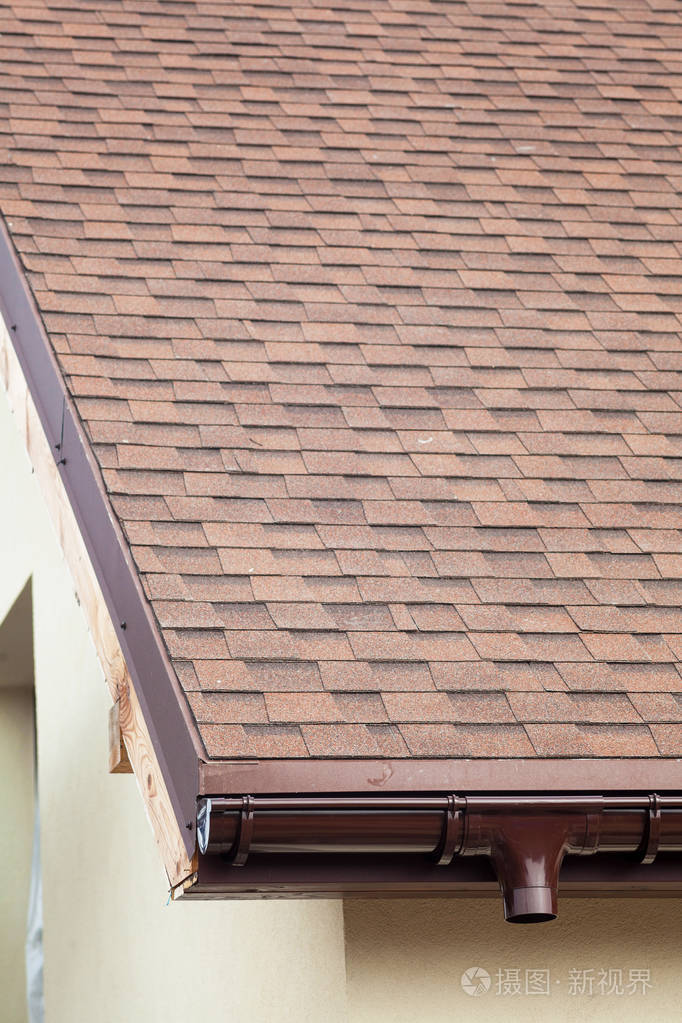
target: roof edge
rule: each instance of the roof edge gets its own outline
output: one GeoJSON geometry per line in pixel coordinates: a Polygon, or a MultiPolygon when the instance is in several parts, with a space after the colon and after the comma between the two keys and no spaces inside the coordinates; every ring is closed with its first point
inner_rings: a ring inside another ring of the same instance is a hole
{"type": "Polygon", "coordinates": [[[310,760],[215,761],[200,764],[200,794],[207,796],[219,796],[230,793],[353,793],[451,791],[487,792],[642,791],[678,791],[682,785],[682,758],[636,758],[512,759],[458,759],[398,760],[342,760],[338,759],[310,760]]]}
{"type": "Polygon", "coordinates": [[[195,835],[193,828],[196,806],[199,760],[203,752],[201,740],[157,627],[129,549],[106,492],[79,415],[70,396],[3,216],[0,215],[0,314],[4,318],[11,343],[43,430],[112,622],[113,627],[130,675],[189,858],[195,854],[195,835]]]}

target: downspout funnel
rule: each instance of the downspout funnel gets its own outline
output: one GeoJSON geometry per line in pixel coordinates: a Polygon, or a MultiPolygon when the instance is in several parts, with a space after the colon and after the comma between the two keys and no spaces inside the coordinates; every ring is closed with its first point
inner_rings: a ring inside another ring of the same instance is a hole
{"type": "Polygon", "coordinates": [[[491,858],[503,894],[505,920],[512,923],[537,923],[555,919],[557,914],[558,877],[566,849],[566,824],[546,818],[537,817],[522,819],[506,818],[491,836],[491,858]]]}
{"type": "MultiPolygon", "coordinates": [[[[519,815],[504,813],[493,813],[485,815],[471,815],[469,822],[469,835],[465,841],[467,853],[475,850],[487,853],[495,870],[503,897],[505,920],[511,923],[538,923],[553,920],[557,915],[557,898],[559,873],[564,856],[572,844],[577,815],[519,815]]],[[[584,830],[584,816],[580,819],[584,830]]]]}

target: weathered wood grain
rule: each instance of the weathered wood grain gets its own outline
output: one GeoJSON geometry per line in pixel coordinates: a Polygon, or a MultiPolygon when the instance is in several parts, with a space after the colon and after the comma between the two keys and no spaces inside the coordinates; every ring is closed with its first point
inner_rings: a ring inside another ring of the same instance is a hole
{"type": "Polygon", "coordinates": [[[110,708],[108,721],[109,729],[109,773],[117,774],[122,773],[134,773],[130,762],[121,731],[120,714],[121,702],[119,698],[110,708]]]}
{"type": "Polygon", "coordinates": [[[175,815],[144,717],[98,582],[60,476],[58,467],[43,429],[4,321],[0,318],[0,380],[5,389],[66,561],[113,701],[118,704],[119,727],[129,762],[136,777],[146,810],[171,886],[178,886],[195,871],[195,864],[187,855],[179,822],[175,815]]]}

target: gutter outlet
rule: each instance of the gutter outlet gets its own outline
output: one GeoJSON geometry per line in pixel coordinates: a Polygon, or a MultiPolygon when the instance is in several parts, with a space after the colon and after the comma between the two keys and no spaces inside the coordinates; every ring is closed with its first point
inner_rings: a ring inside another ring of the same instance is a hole
{"type": "Polygon", "coordinates": [[[468,825],[463,851],[465,855],[484,854],[488,856],[495,871],[503,898],[505,920],[512,923],[532,923],[545,922],[556,918],[559,874],[566,851],[583,852],[583,847],[576,848],[575,834],[585,830],[584,815],[570,814],[515,817],[509,814],[495,813],[490,815],[473,814],[468,816],[468,825]]]}

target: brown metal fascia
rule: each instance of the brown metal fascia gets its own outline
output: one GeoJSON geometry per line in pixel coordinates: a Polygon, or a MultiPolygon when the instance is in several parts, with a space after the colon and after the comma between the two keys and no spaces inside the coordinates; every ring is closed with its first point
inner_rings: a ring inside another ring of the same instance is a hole
{"type": "Polygon", "coordinates": [[[455,857],[486,857],[494,868],[504,900],[505,918],[511,922],[541,922],[556,917],[559,876],[565,855],[588,856],[601,852],[625,854],[649,866],[660,852],[682,852],[682,795],[589,795],[577,793],[558,795],[450,795],[366,797],[361,795],[309,797],[250,796],[201,800],[198,821],[200,852],[225,857],[225,884],[239,886],[233,868],[245,866],[250,855],[272,857],[283,854],[314,854],[322,860],[340,854],[399,856],[419,854],[441,867],[448,867],[455,857]]]}
{"type": "Polygon", "coordinates": [[[63,379],[39,311],[14,248],[4,218],[0,217],[0,310],[51,449],[113,623],[138,698],[189,856],[195,853],[194,823],[199,775],[199,760],[204,748],[158,630],[127,543],[112,508],[80,418],[63,379]]]}
{"type": "Polygon", "coordinates": [[[622,792],[678,791],[682,785],[682,758],[544,758],[356,760],[323,759],[236,761],[213,761],[200,764],[200,795],[210,796],[228,793],[318,793],[349,792],[353,793],[451,791],[513,793],[538,791],[549,792],[575,791],[622,792]]]}
{"type": "MultiPolygon", "coordinates": [[[[446,870],[427,857],[403,856],[254,856],[241,868],[230,867],[220,855],[198,855],[198,876],[184,896],[191,899],[256,899],[265,897],[346,898],[438,897],[499,898],[500,888],[489,860],[485,857],[456,857],[446,870]]],[[[682,857],[663,853],[649,866],[643,868],[634,856],[604,853],[598,856],[567,856],[563,863],[560,876],[561,897],[682,898],[682,857]]]]}

